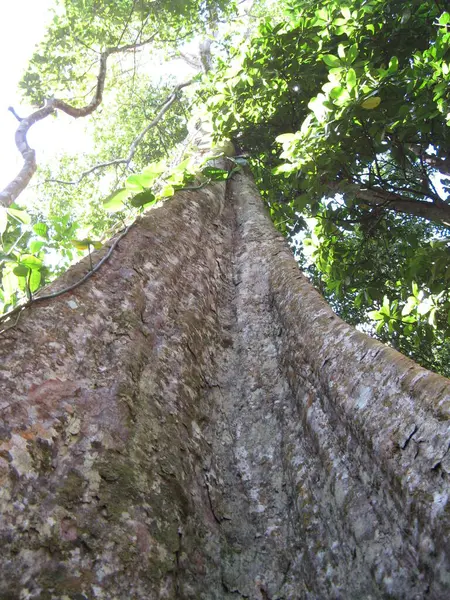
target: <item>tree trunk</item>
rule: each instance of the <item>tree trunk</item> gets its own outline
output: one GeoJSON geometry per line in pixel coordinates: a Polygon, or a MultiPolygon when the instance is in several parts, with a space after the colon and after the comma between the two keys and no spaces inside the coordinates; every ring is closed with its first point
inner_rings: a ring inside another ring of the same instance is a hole
{"type": "MultiPolygon", "coordinates": [[[[184,192],[138,221],[99,272],[72,293],[32,306],[1,339],[1,405],[4,421],[0,431],[1,522],[0,595],[2,599],[142,600],[155,599],[303,599],[448,598],[450,593],[448,496],[450,383],[343,323],[301,274],[284,240],[274,231],[250,177],[238,173],[227,186],[223,182],[196,192],[184,192]]],[[[53,290],[75,281],[86,264],[82,262],[54,283],[53,290]]]]}

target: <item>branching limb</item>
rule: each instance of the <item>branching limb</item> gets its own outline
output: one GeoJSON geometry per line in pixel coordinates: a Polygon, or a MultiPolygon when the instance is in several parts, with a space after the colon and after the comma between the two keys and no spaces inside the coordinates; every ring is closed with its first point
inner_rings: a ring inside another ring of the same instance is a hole
{"type": "Polygon", "coordinates": [[[426,164],[431,167],[437,170],[444,175],[450,175],[450,158],[446,155],[442,156],[436,155],[430,155],[423,151],[422,147],[417,144],[409,144],[408,149],[410,150],[426,164]]]}
{"type": "Polygon", "coordinates": [[[189,80],[189,81],[179,84],[175,87],[171,94],[167,97],[158,113],[134,139],[132,143],[127,157],[114,159],[97,164],[82,172],[78,180],[66,181],[55,179],[49,179],[44,183],[57,183],[61,185],[69,185],[76,186],[87,176],[99,169],[124,164],[128,168],[137,150],[139,145],[149,130],[157,125],[175,101],[179,98],[178,93],[181,89],[192,84],[194,80],[189,80]]]}
{"type": "Polygon", "coordinates": [[[409,198],[402,195],[374,187],[370,188],[361,187],[356,184],[346,184],[345,187],[341,187],[338,182],[328,182],[327,184],[330,189],[336,192],[342,191],[351,193],[357,199],[375,207],[381,207],[400,213],[421,217],[438,224],[450,227],[450,205],[438,206],[435,203],[409,198]]]}
{"type": "Polygon", "coordinates": [[[100,64],[95,93],[92,99],[86,106],[78,108],[56,98],[48,99],[44,106],[25,118],[20,118],[15,111],[10,109],[13,114],[19,121],[19,125],[16,131],[15,138],[16,145],[23,157],[24,163],[18,175],[0,193],[0,205],[7,207],[21,194],[28,185],[37,168],[35,150],[30,147],[27,140],[27,133],[34,124],[44,119],[57,110],[61,111],[75,118],[86,117],[96,110],[102,101],[105,83],[107,62],[109,56],[137,49],[153,41],[157,34],[155,33],[149,38],[139,43],[108,48],[100,54],[100,64]]]}

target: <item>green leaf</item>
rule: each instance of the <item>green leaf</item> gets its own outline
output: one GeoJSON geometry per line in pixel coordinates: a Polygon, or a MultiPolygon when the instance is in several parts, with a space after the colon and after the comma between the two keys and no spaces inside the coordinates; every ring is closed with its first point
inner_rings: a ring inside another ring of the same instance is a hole
{"type": "Polygon", "coordinates": [[[155,195],[149,190],[142,192],[133,197],[130,201],[131,205],[137,208],[141,207],[148,203],[153,202],[156,200],[155,195]]]}
{"type": "Polygon", "coordinates": [[[139,192],[150,186],[157,176],[152,172],[148,172],[136,175],[132,175],[128,177],[125,183],[126,188],[131,191],[139,192]]]}
{"type": "Polygon", "coordinates": [[[402,317],[402,322],[411,324],[412,323],[416,323],[417,319],[414,317],[410,315],[408,316],[406,316],[402,317]]]}
{"type": "Polygon", "coordinates": [[[391,74],[397,71],[398,69],[398,58],[395,56],[393,56],[390,60],[388,69],[388,73],[391,74]]]}
{"type": "Polygon", "coordinates": [[[13,270],[13,273],[18,277],[27,277],[30,270],[28,267],[22,264],[18,264],[13,270]]]}
{"type": "Polygon", "coordinates": [[[406,8],[403,13],[400,21],[402,25],[408,22],[410,18],[412,13],[410,8],[406,8]]]}
{"type": "Polygon", "coordinates": [[[23,223],[28,225],[31,221],[31,217],[27,212],[13,208],[9,207],[7,210],[9,214],[19,220],[23,223]]]}
{"type": "Polygon", "coordinates": [[[149,164],[148,166],[143,169],[143,174],[145,175],[149,175],[151,174],[155,176],[155,178],[166,170],[166,164],[164,160],[158,162],[149,164]]]}
{"type": "Polygon", "coordinates": [[[296,170],[296,166],[291,163],[284,163],[272,169],[272,174],[276,175],[278,174],[292,172],[290,171],[296,170]]]}
{"type": "Polygon", "coordinates": [[[359,49],[357,44],[353,44],[347,51],[347,55],[346,60],[347,60],[347,64],[351,64],[355,61],[359,54],[359,49]]]}
{"type": "Polygon", "coordinates": [[[429,298],[425,298],[423,301],[418,304],[417,309],[417,313],[420,315],[424,315],[430,312],[433,306],[432,300],[429,298]]]}
{"type": "Polygon", "coordinates": [[[103,202],[103,206],[106,211],[111,212],[117,212],[122,210],[125,208],[124,201],[128,198],[129,194],[129,189],[121,188],[108,196],[103,202]]]}
{"type": "Polygon", "coordinates": [[[44,222],[39,222],[35,224],[34,223],[33,228],[34,232],[41,237],[45,239],[49,238],[48,237],[48,227],[44,222]]]}
{"type": "Polygon", "coordinates": [[[161,192],[161,197],[169,197],[173,196],[175,191],[173,186],[169,185],[168,185],[164,187],[161,192]]]}
{"type": "Polygon", "coordinates": [[[383,302],[382,307],[380,311],[380,313],[386,315],[386,316],[390,316],[391,315],[390,306],[390,302],[388,297],[386,296],[383,297],[383,302]]]}
{"type": "Polygon", "coordinates": [[[428,321],[428,322],[434,329],[436,326],[436,308],[432,308],[429,314],[428,321]]]}
{"type": "Polygon", "coordinates": [[[2,280],[2,284],[5,296],[5,302],[9,302],[11,298],[19,288],[19,284],[17,276],[11,271],[6,271],[8,272],[3,272],[2,280]]]}
{"type": "Polygon", "coordinates": [[[76,240],[74,239],[70,240],[71,243],[76,249],[81,250],[87,250],[91,248],[98,249],[102,248],[102,243],[99,241],[93,240],[86,238],[82,240],[76,240]]]}
{"type": "Polygon", "coordinates": [[[204,167],[202,170],[202,174],[206,177],[207,177],[215,181],[226,180],[228,177],[228,171],[226,170],[213,167],[204,167]]]}
{"type": "Polygon", "coordinates": [[[296,139],[296,135],[293,133],[286,133],[280,135],[275,138],[277,142],[281,144],[285,144],[290,142],[296,139]]]}
{"type": "Polygon", "coordinates": [[[378,107],[381,102],[381,98],[377,96],[372,97],[366,100],[361,104],[362,108],[366,109],[367,110],[372,110],[378,107]]]}
{"type": "Polygon", "coordinates": [[[2,235],[5,231],[7,227],[8,214],[6,208],[2,206],[0,206],[0,235],[2,235]]]}
{"type": "Polygon", "coordinates": [[[444,26],[450,23],[450,13],[446,12],[444,12],[440,17],[438,23],[439,21],[439,25],[444,26]]]}
{"type": "Polygon", "coordinates": [[[403,307],[401,315],[404,316],[409,315],[416,306],[417,305],[417,301],[416,297],[412,296],[409,296],[406,305],[403,307]]]}
{"type": "Polygon", "coordinates": [[[370,318],[378,321],[380,320],[384,320],[384,318],[382,314],[378,311],[376,310],[368,312],[368,315],[370,318]]]}
{"type": "Polygon", "coordinates": [[[29,279],[29,284],[30,290],[32,293],[36,291],[39,288],[41,280],[41,272],[37,270],[32,270],[29,279]]]}
{"type": "Polygon", "coordinates": [[[27,285],[28,277],[23,276],[19,276],[18,279],[18,285],[21,291],[25,292],[28,288],[28,283],[27,285]]]}
{"type": "Polygon", "coordinates": [[[341,10],[342,15],[343,15],[346,20],[350,20],[351,16],[351,12],[349,8],[347,7],[342,7],[341,10]]]}
{"type": "Polygon", "coordinates": [[[350,92],[356,85],[357,79],[355,70],[351,67],[348,71],[346,79],[347,87],[347,88],[350,92]]]}
{"type": "Polygon", "coordinates": [[[328,67],[339,67],[341,66],[341,62],[339,58],[338,57],[334,55],[329,54],[323,56],[322,59],[328,67]]]}
{"type": "Polygon", "coordinates": [[[41,241],[34,240],[30,242],[29,247],[30,253],[34,254],[40,251],[40,250],[45,244],[45,242],[41,241]]]}
{"type": "Polygon", "coordinates": [[[25,254],[20,257],[20,265],[24,265],[29,268],[32,269],[39,269],[42,267],[43,261],[38,258],[30,254],[25,254]]]}
{"type": "Polygon", "coordinates": [[[40,271],[31,271],[29,282],[28,281],[30,288],[31,292],[35,292],[39,287],[41,284],[41,279],[42,275],[40,271]]]}
{"type": "Polygon", "coordinates": [[[180,163],[173,168],[174,173],[175,172],[180,171],[182,172],[185,171],[190,164],[191,164],[192,160],[190,157],[188,157],[180,163]]]}
{"type": "Polygon", "coordinates": [[[303,211],[307,205],[312,203],[313,199],[307,194],[302,194],[298,196],[297,196],[294,201],[295,208],[300,211],[303,211]]]}

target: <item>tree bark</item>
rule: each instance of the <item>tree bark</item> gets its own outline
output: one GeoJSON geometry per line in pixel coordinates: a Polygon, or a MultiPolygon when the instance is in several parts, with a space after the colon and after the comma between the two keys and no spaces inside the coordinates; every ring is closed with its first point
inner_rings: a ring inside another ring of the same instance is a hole
{"type": "MultiPolygon", "coordinates": [[[[28,308],[16,327],[4,333],[1,345],[1,407],[4,421],[0,431],[1,522],[0,593],[1,599],[205,599],[275,599],[448,598],[450,593],[448,501],[450,381],[432,373],[342,322],[301,274],[284,240],[275,232],[250,177],[239,173],[231,181],[193,192],[183,192],[139,221],[98,273],[72,293],[28,308]]],[[[76,280],[87,263],[80,263],[54,284],[55,290],[76,280]]]]}

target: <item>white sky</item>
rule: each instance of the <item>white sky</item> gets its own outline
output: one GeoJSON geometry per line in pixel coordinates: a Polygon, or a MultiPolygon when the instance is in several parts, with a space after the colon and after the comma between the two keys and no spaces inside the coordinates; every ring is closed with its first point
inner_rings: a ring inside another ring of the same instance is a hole
{"type": "MultiPolygon", "coordinates": [[[[8,110],[8,106],[13,106],[20,116],[30,113],[30,107],[20,105],[20,96],[17,90],[18,83],[36,44],[40,41],[45,31],[46,26],[50,19],[49,8],[54,4],[54,0],[3,0],[0,10],[0,153],[0,189],[4,187],[16,174],[22,165],[22,158],[14,143],[14,135],[18,122],[8,110]]],[[[29,137],[31,142],[35,136],[31,132],[29,137]]]]}

